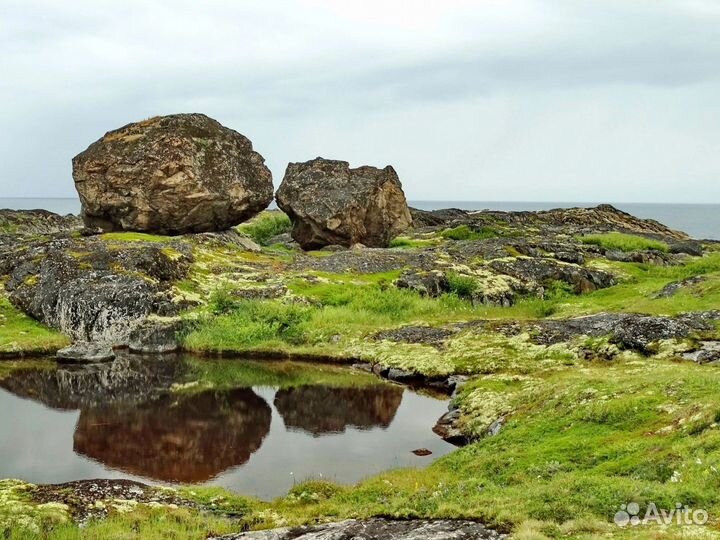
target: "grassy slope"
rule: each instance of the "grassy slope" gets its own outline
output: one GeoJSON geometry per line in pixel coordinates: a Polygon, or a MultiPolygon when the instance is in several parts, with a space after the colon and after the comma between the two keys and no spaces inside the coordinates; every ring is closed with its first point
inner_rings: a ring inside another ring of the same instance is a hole
{"type": "MultiPolygon", "coordinates": [[[[508,422],[497,436],[485,438],[442,459],[425,471],[407,470],[386,472],[350,488],[315,482],[300,484],[286,497],[268,504],[213,489],[190,489],[184,493],[203,502],[218,500],[218,506],[242,516],[236,521],[187,510],[136,510],[81,529],[64,524],[37,538],[202,538],[207,534],[312,521],[371,515],[480,518],[516,533],[516,538],[656,538],[658,531],[652,528],[622,530],[609,523],[620,504],[632,501],[672,508],[677,501],[710,512],[711,525],[701,529],[669,528],[662,538],[714,537],[718,535],[720,467],[720,370],[675,360],[673,352],[648,359],[635,354],[618,353],[613,362],[580,360],[571,347],[544,348],[530,344],[525,336],[509,339],[498,335],[461,332],[442,353],[427,346],[388,344],[365,339],[379,330],[409,324],[436,324],[481,318],[512,319],[572,316],[607,311],[669,314],[720,307],[720,254],[713,254],[678,267],[659,267],[628,263],[590,262],[623,275],[620,285],[583,296],[557,294],[546,300],[526,299],[511,308],[474,307],[452,294],[435,301],[387,286],[395,274],[360,275],[314,273],[317,283],[299,279],[290,283],[292,293],[314,300],[311,304],[287,305],[272,301],[241,302],[229,297],[212,278],[211,266],[231,258],[239,264],[256,261],[281,266],[282,253],[268,250],[258,255],[228,253],[199,257],[197,274],[187,286],[194,294],[218,289],[186,339],[188,347],[200,351],[274,350],[366,358],[430,373],[470,373],[478,376],[463,391],[457,402],[467,415],[467,431],[481,433],[491,419],[504,414],[508,422]],[[708,279],[666,300],[653,298],[667,283],[702,274],[708,279]]],[[[222,363],[198,363],[198,378],[219,387],[258,373],[240,373],[222,363]]],[[[305,380],[301,370],[286,377],[268,376],[273,385],[305,380]]],[[[326,381],[347,384],[342,376],[329,371],[326,381]]],[[[7,516],[7,509],[0,503],[0,525],[7,516]]],[[[14,538],[28,538],[26,529],[16,531],[14,538]]],[[[596,347],[610,347],[600,340],[596,347]]]]}
{"type": "Polygon", "coordinates": [[[5,296],[0,287],[0,359],[5,355],[16,354],[20,351],[26,356],[36,356],[53,353],[59,349],[69,344],[69,340],[64,336],[38,323],[12,306],[5,296]]]}

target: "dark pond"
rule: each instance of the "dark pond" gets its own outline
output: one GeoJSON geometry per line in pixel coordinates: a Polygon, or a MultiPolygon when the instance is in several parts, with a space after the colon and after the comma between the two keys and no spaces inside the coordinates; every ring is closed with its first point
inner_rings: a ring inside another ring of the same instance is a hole
{"type": "Polygon", "coordinates": [[[382,470],[410,466],[421,467],[454,449],[431,431],[434,421],[447,410],[447,401],[415,392],[348,369],[284,362],[206,361],[185,357],[142,359],[127,356],[105,365],[18,370],[0,381],[0,478],[18,478],[37,483],[55,483],[88,478],[128,478],[158,483],[211,484],[267,499],[284,494],[296,481],[320,477],[349,484],[382,470]],[[428,447],[433,453],[430,457],[416,457],[411,450],[428,447]]]}

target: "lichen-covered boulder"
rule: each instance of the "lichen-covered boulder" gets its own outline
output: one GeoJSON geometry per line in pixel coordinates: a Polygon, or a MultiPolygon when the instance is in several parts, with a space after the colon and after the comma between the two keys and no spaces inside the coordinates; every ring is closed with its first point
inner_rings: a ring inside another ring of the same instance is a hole
{"type": "Polygon", "coordinates": [[[127,230],[174,234],[225,230],[252,217],[269,205],[273,195],[272,176],[261,155],[253,150],[251,141],[239,133],[202,114],[178,114],[154,118],[131,124],[109,132],[73,159],[73,178],[82,203],[82,214],[86,226],[107,231],[127,230]]]}
{"type": "Polygon", "coordinates": [[[15,263],[3,262],[4,258],[0,252],[0,268],[10,267],[5,287],[10,301],[17,307],[32,317],[78,341],[98,342],[111,346],[126,346],[130,332],[150,315],[174,316],[184,308],[182,302],[173,301],[172,284],[185,278],[193,260],[191,250],[179,242],[172,244],[133,242],[122,245],[115,245],[97,237],[75,239],[61,239],[24,247],[18,246],[17,251],[4,255],[15,263]]]}
{"type": "Polygon", "coordinates": [[[391,239],[412,225],[412,219],[400,181],[394,169],[390,165],[382,169],[366,166],[351,169],[348,162],[317,158],[304,163],[289,163],[283,181],[276,195],[278,206],[287,213],[293,223],[292,236],[304,249],[315,249],[334,244],[346,246],[361,244],[370,247],[387,247],[391,239]]]}

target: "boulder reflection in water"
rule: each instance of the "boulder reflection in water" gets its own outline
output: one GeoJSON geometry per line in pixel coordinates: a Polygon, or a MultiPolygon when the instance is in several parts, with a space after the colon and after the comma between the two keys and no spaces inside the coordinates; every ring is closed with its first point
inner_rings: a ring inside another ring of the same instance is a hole
{"type": "Polygon", "coordinates": [[[347,427],[366,429],[377,427],[387,428],[395,417],[396,412],[402,401],[403,387],[388,385],[378,385],[359,388],[338,388],[322,386],[304,386],[280,390],[276,393],[274,404],[288,429],[299,429],[317,436],[329,433],[340,433],[345,431],[347,427]]]}
{"type": "Polygon", "coordinates": [[[130,474],[167,482],[196,483],[207,481],[229,468],[244,464],[261,445],[270,428],[271,410],[267,403],[250,389],[243,388],[225,392],[208,391],[189,396],[165,396],[154,402],[138,407],[100,407],[82,411],[74,435],[74,450],[78,453],[130,474]]]}

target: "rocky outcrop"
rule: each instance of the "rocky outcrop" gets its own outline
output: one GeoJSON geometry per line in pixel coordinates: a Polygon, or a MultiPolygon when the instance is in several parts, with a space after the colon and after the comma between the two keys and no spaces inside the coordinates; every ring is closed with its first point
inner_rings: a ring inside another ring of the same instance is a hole
{"type": "Polygon", "coordinates": [[[174,234],[224,230],[250,218],[268,206],[272,199],[272,178],[262,156],[254,150],[249,139],[202,114],[179,114],[154,118],[131,124],[109,132],[73,159],[73,178],[82,203],[82,214],[86,226],[107,231],[128,230],[174,234]]]}
{"type": "Polygon", "coordinates": [[[544,258],[515,258],[508,260],[493,260],[488,265],[494,270],[499,273],[508,275],[525,283],[535,283],[543,285],[553,281],[561,281],[571,286],[576,294],[582,294],[609,287],[616,283],[615,279],[610,273],[599,270],[595,270],[575,265],[544,258]]]}
{"type": "Polygon", "coordinates": [[[427,271],[407,270],[396,280],[395,284],[398,288],[414,290],[424,296],[437,297],[450,291],[450,284],[448,278],[442,271],[436,270],[427,271]]]}
{"type": "Polygon", "coordinates": [[[293,223],[292,236],[304,249],[315,249],[334,244],[346,246],[361,244],[370,247],[386,247],[392,239],[412,225],[412,218],[398,177],[394,169],[388,166],[383,169],[367,166],[351,169],[347,162],[318,158],[304,163],[290,163],[276,197],[279,207],[288,214],[293,223]]]}
{"type": "Polygon", "coordinates": [[[177,492],[144,484],[126,479],[97,479],[75,481],[66,483],[34,486],[28,490],[33,502],[40,504],[54,503],[67,506],[71,516],[75,522],[82,525],[92,519],[96,520],[106,518],[111,511],[125,511],[136,503],[144,503],[157,507],[166,505],[171,508],[184,507],[196,508],[197,504],[181,497],[177,492]]]}
{"type": "Polygon", "coordinates": [[[6,289],[13,304],[43,323],[57,329],[77,341],[103,342],[109,345],[126,345],[129,334],[135,326],[150,315],[174,315],[182,306],[173,301],[169,288],[171,283],[185,276],[193,259],[189,248],[181,244],[172,245],[138,242],[127,243],[119,247],[97,238],[55,240],[33,246],[19,248],[4,259],[10,275],[6,289]]]}
{"type": "MultiPolygon", "coordinates": [[[[493,329],[505,335],[512,336],[527,332],[532,342],[541,345],[550,345],[567,342],[578,336],[597,337],[609,337],[611,342],[623,348],[650,355],[655,353],[658,343],[665,340],[680,340],[715,331],[716,322],[720,320],[720,311],[708,311],[687,313],[673,317],[620,313],[605,313],[569,319],[528,321],[524,323],[515,321],[495,324],[493,329]]],[[[486,321],[480,328],[489,327],[486,321]]]]}
{"type": "Polygon", "coordinates": [[[292,528],[287,528],[227,535],[220,537],[212,537],[211,540],[359,540],[503,540],[507,536],[476,522],[459,520],[414,520],[396,521],[380,518],[366,520],[350,520],[334,523],[292,528]]]}
{"type": "Polygon", "coordinates": [[[638,218],[607,204],[586,208],[563,208],[544,211],[523,211],[509,212],[485,210],[479,211],[470,211],[454,209],[430,211],[412,210],[416,226],[436,228],[455,227],[460,225],[500,227],[509,231],[519,231],[527,234],[534,230],[542,236],[562,235],[562,236],[615,231],[661,239],[669,243],[672,252],[685,253],[689,250],[696,251],[699,246],[697,242],[690,242],[687,234],[670,228],[656,221],[638,218]]]}
{"type": "Polygon", "coordinates": [[[670,283],[652,297],[655,298],[669,298],[674,296],[680,292],[691,289],[707,280],[707,276],[696,276],[686,279],[670,283]]]}
{"type": "Polygon", "coordinates": [[[14,210],[2,209],[0,212],[0,235],[5,234],[31,234],[35,235],[40,234],[52,234],[64,232],[68,232],[82,228],[82,221],[79,217],[71,215],[62,216],[46,210],[14,210]]]}

